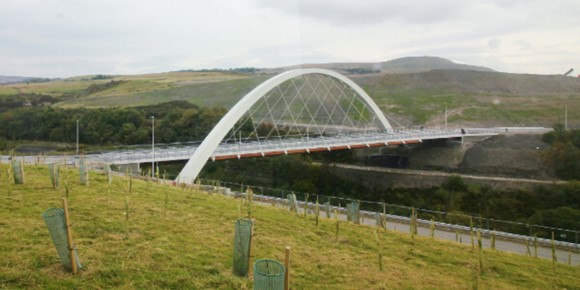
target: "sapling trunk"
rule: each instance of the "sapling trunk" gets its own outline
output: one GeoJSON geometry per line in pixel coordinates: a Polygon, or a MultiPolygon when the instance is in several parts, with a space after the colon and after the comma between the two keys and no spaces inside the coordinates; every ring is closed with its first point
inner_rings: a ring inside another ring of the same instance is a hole
{"type": "Polygon", "coordinates": [[[125,202],[125,220],[128,221],[129,219],[129,206],[128,197],[126,197],[125,202]]]}
{"type": "Polygon", "coordinates": [[[413,216],[413,234],[417,235],[417,211],[413,211],[416,213],[413,216]]]}
{"type": "Polygon", "coordinates": [[[131,193],[132,191],[132,174],[131,170],[129,170],[128,183],[128,192],[131,193]]]}
{"type": "Polygon", "coordinates": [[[304,218],[308,217],[307,216],[308,203],[309,195],[310,194],[306,193],[304,205],[304,218]]]}
{"type": "Polygon", "coordinates": [[[491,249],[494,250],[496,249],[495,244],[496,246],[496,238],[495,231],[493,231],[491,235],[491,249]]]}
{"type": "Polygon", "coordinates": [[[316,225],[318,228],[319,220],[319,202],[318,197],[317,195],[316,204],[315,210],[316,220],[316,225]]]}
{"type": "Polygon", "coordinates": [[[537,238],[537,235],[534,235],[534,257],[537,258],[538,256],[537,238]]]}
{"type": "Polygon", "coordinates": [[[382,252],[382,248],[378,229],[376,229],[375,228],[374,233],[377,243],[378,260],[379,268],[380,271],[383,271],[382,252]]]}
{"type": "Polygon", "coordinates": [[[430,231],[430,235],[433,239],[435,231],[435,227],[433,218],[431,220],[430,231]]]}
{"type": "Polygon", "coordinates": [[[477,235],[478,242],[479,256],[479,271],[482,272],[483,270],[483,247],[481,235],[481,232],[478,228],[477,235]]]}
{"type": "Polygon", "coordinates": [[[475,249],[474,239],[473,230],[473,220],[471,216],[470,217],[470,237],[472,248],[473,249],[475,249]]]}
{"type": "Polygon", "coordinates": [[[553,271],[555,271],[556,267],[557,258],[556,254],[555,245],[555,237],[554,232],[551,232],[552,242],[552,263],[553,271]]]}
{"type": "Polygon", "coordinates": [[[247,187],[246,194],[248,207],[247,210],[248,215],[248,219],[252,219],[252,211],[253,193],[253,189],[252,191],[251,187],[247,187]]]}
{"type": "Polygon", "coordinates": [[[527,238],[526,243],[527,255],[531,257],[532,256],[530,248],[530,242],[532,242],[528,239],[527,238]]]}
{"type": "Polygon", "coordinates": [[[158,185],[160,181],[160,176],[159,167],[158,165],[155,169],[156,181],[158,185]]]}
{"type": "Polygon", "coordinates": [[[480,271],[479,267],[475,266],[475,270],[474,272],[472,284],[472,289],[477,290],[479,289],[480,275],[480,271]]]}
{"type": "Polygon", "coordinates": [[[383,203],[383,225],[386,233],[387,229],[387,218],[386,209],[386,205],[387,204],[383,203]]]}
{"type": "Polygon", "coordinates": [[[164,189],[165,196],[164,209],[164,214],[166,217],[168,202],[168,193],[166,189],[164,189]]]}
{"type": "Polygon", "coordinates": [[[149,170],[145,173],[147,174],[146,183],[146,187],[148,191],[149,189],[151,178],[151,170],[149,170]]]}
{"type": "Polygon", "coordinates": [[[335,207],[335,212],[334,212],[336,223],[336,242],[338,242],[339,228],[339,221],[338,212],[336,208],[335,207]]]}
{"type": "Polygon", "coordinates": [[[413,226],[414,228],[413,222],[414,224],[414,217],[415,213],[414,215],[415,210],[413,206],[411,215],[410,219],[410,223],[409,228],[411,235],[414,235],[414,230],[413,226]]]}
{"type": "Polygon", "coordinates": [[[65,195],[68,200],[69,194],[69,176],[67,167],[66,163],[66,159],[65,162],[65,195]]]}

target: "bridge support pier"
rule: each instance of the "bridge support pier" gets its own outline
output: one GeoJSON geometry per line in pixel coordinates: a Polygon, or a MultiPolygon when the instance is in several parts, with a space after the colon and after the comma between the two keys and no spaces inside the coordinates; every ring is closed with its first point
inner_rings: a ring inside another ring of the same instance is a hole
{"type": "Polygon", "coordinates": [[[117,169],[114,171],[117,171],[123,173],[129,173],[132,175],[140,175],[141,172],[140,163],[131,163],[127,164],[120,164],[113,167],[117,169]]]}

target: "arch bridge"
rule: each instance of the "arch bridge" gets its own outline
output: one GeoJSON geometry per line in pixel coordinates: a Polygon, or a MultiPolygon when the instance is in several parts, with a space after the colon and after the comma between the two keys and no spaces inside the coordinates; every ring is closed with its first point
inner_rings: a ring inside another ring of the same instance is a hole
{"type": "MultiPolygon", "coordinates": [[[[430,130],[426,129],[406,130],[393,128],[377,105],[356,83],[344,76],[331,70],[311,68],[304,68],[284,72],[269,79],[252,90],[231,108],[199,145],[158,147],[155,151],[145,149],[114,151],[86,156],[93,161],[118,164],[141,163],[156,161],[188,160],[175,181],[182,183],[193,183],[208,160],[216,160],[306,153],[418,143],[424,140],[458,138],[466,136],[488,136],[509,131],[505,128],[430,130]]],[[[540,128],[523,128],[531,130],[540,128]]]]}

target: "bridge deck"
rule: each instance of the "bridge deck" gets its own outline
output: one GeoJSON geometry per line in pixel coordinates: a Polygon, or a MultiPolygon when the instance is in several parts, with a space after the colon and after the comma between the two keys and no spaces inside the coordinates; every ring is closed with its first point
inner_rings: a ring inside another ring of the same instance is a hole
{"type": "MultiPolygon", "coordinates": [[[[550,129],[535,127],[503,127],[499,128],[474,128],[439,130],[399,130],[382,133],[341,135],[329,137],[316,137],[293,139],[267,140],[232,143],[223,143],[214,151],[211,160],[219,160],[306,153],[388,146],[418,143],[426,140],[447,139],[480,136],[490,136],[509,133],[536,133],[545,132],[550,129]]],[[[187,160],[191,157],[197,148],[199,144],[179,145],[170,145],[158,144],[155,148],[155,152],[153,155],[151,148],[146,145],[128,149],[91,153],[84,156],[90,163],[130,164],[134,163],[163,162],[168,161],[187,160]]],[[[75,158],[70,156],[45,156],[38,158],[29,156],[24,158],[26,162],[52,163],[57,162],[74,162],[75,158]]],[[[9,156],[1,156],[2,161],[7,161],[9,156]]]]}
{"type": "MultiPolygon", "coordinates": [[[[347,135],[327,137],[255,141],[236,143],[222,143],[214,152],[211,159],[218,160],[233,159],[290,154],[294,154],[363,148],[402,145],[422,142],[425,140],[446,139],[479,136],[490,136],[504,133],[527,132],[541,128],[507,128],[493,128],[477,129],[471,128],[469,129],[434,130],[415,130],[395,131],[383,133],[347,135]]],[[[120,151],[114,151],[98,154],[90,154],[85,157],[93,162],[112,163],[116,164],[143,163],[154,161],[165,161],[188,160],[197,148],[197,144],[187,146],[172,146],[156,147],[154,157],[150,148],[145,148],[120,151]]]]}

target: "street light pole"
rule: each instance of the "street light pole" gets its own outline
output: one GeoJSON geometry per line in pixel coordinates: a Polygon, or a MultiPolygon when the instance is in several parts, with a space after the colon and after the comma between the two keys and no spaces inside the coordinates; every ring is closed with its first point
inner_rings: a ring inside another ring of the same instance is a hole
{"type": "Polygon", "coordinates": [[[151,177],[154,178],[155,164],[154,166],[155,160],[155,151],[154,147],[155,141],[155,117],[153,116],[151,116],[152,122],[152,153],[151,172],[151,177]]]}
{"type": "Polygon", "coordinates": [[[567,132],[568,128],[568,113],[567,106],[565,106],[565,129],[567,132]]]}
{"type": "Polygon", "coordinates": [[[76,153],[78,156],[79,152],[79,121],[77,118],[76,123],[76,153]]]}
{"type": "Polygon", "coordinates": [[[447,106],[445,106],[445,130],[447,130],[447,123],[448,115],[447,106]]]}

